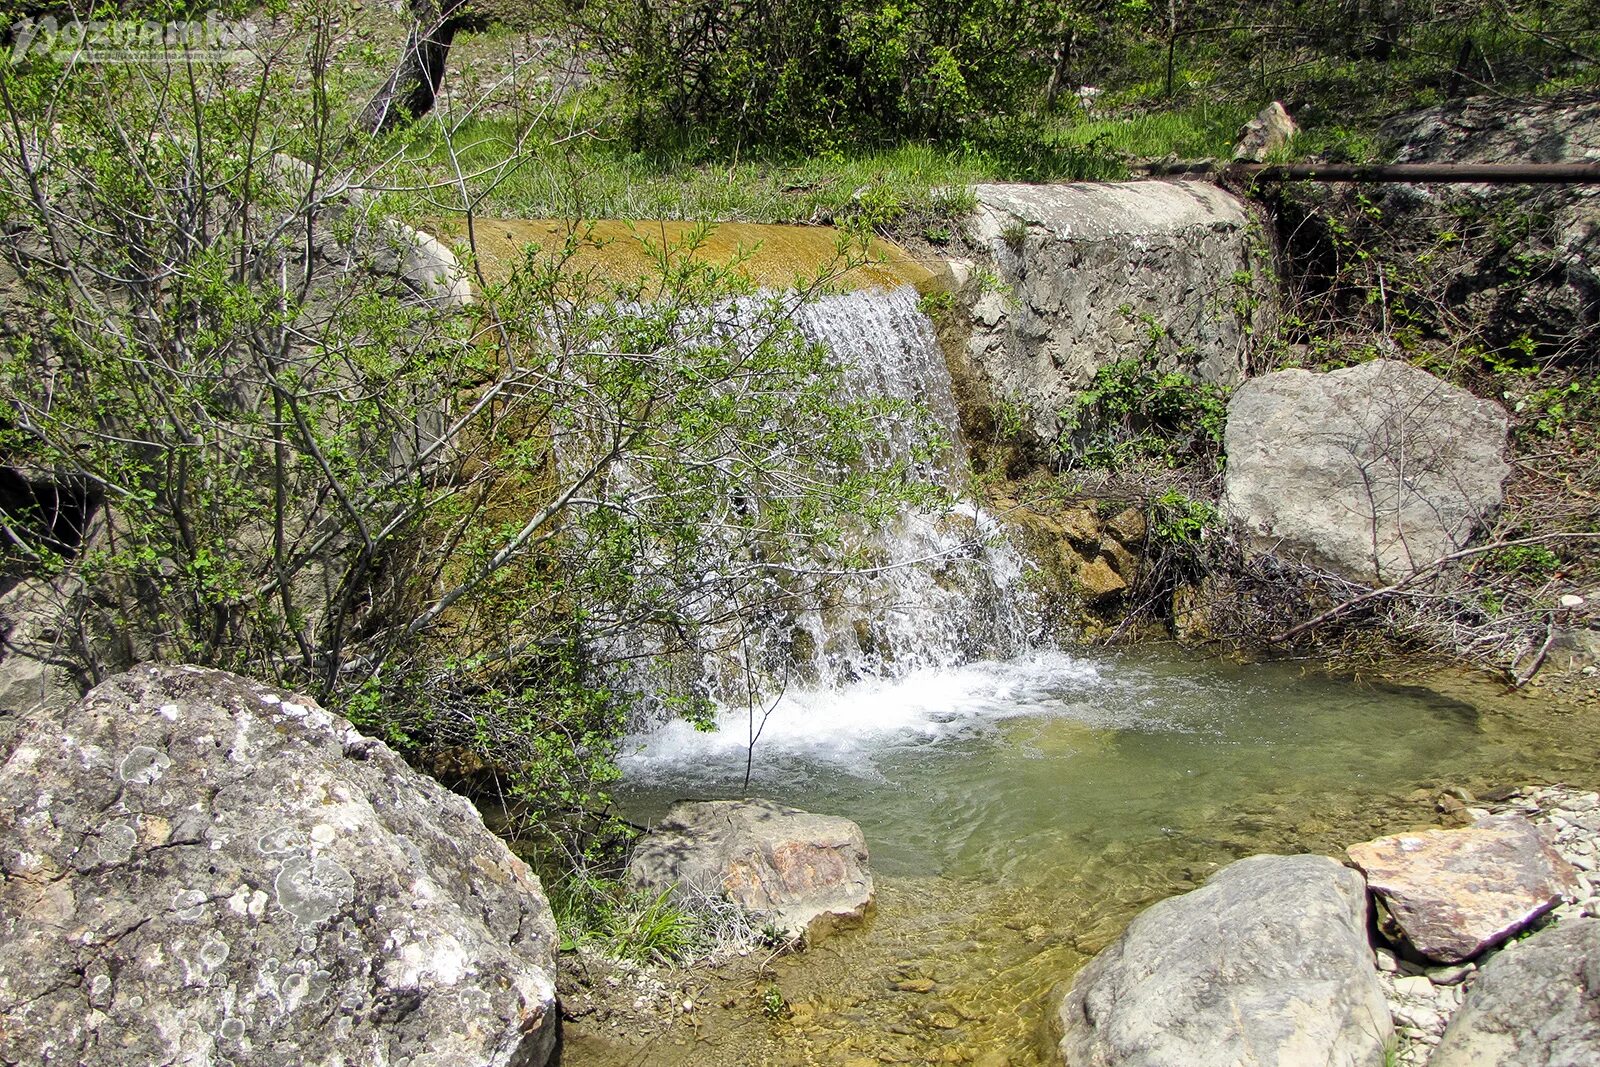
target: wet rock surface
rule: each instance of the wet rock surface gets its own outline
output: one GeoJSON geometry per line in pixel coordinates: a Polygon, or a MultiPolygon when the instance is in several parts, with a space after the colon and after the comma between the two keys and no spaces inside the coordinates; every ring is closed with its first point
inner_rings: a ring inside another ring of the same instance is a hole
{"type": "Polygon", "coordinates": [[[0,1060],[16,1063],[409,1064],[418,1066],[543,1065],[555,1044],[554,925],[537,878],[487,830],[471,804],[412,771],[388,749],[306,699],[227,673],[188,667],[144,668],[110,679],[71,707],[40,714],[19,737],[0,775],[0,1060]]]}
{"type": "Polygon", "coordinates": [[[1060,1062],[1068,1066],[1189,1064],[1195,1067],[1314,1063],[1350,1067],[1380,1062],[1391,1027],[1366,936],[1367,902],[1361,876],[1328,858],[1309,856],[1257,856],[1230,864],[1193,892],[1163,901],[1140,914],[1121,937],[1083,969],[1058,1011],[1060,1062]]]}
{"type": "Polygon", "coordinates": [[[1405,363],[1378,359],[1327,374],[1285,369],[1244,382],[1229,402],[1225,434],[1226,464],[1222,513],[1241,530],[1247,551],[1304,561],[1357,582],[1382,585],[1403,578],[1466,545],[1485,519],[1500,506],[1510,468],[1505,459],[1508,423],[1505,410],[1405,363]]]}
{"type": "Polygon", "coordinates": [[[860,921],[872,905],[873,891],[866,845],[860,828],[848,819],[805,812],[763,800],[686,802],[676,805],[636,847],[627,872],[633,887],[652,893],[670,891],[685,898],[724,896],[780,932],[816,941],[836,927],[860,921]]]}
{"type": "Polygon", "coordinates": [[[1366,876],[1368,887],[1380,905],[1379,926],[1388,938],[1427,959],[1447,964],[1468,961],[1523,929],[1578,891],[1576,873],[1535,825],[1518,814],[1508,814],[1481,819],[1469,827],[1394,835],[1352,846],[1346,852],[1366,876]]]}

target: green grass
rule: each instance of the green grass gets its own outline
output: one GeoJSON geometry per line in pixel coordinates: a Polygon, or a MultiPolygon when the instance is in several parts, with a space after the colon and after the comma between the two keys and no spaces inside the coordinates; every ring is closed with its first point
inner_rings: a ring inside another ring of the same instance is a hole
{"type": "MultiPolygon", "coordinates": [[[[709,160],[705,149],[672,153],[639,153],[603,133],[584,134],[555,146],[543,134],[520,138],[516,124],[503,118],[467,122],[453,133],[456,160],[465,173],[500,172],[471,183],[482,196],[478,211],[499,217],[659,219],[793,223],[836,214],[861,204],[937,205],[942,190],[956,190],[995,177],[996,167],[917,143],[863,152],[840,158],[785,161],[767,159],[709,160]]],[[[407,154],[435,181],[447,181],[454,172],[441,125],[429,123],[415,131],[407,154]]]]}
{"type": "Polygon", "coordinates": [[[1063,144],[1085,146],[1098,145],[1104,150],[1132,159],[1158,160],[1173,154],[1183,159],[1226,158],[1230,155],[1239,128],[1257,109],[1239,104],[1213,105],[1202,102],[1194,105],[1118,118],[1092,120],[1064,126],[1057,134],[1063,144]]]}
{"type": "Polygon", "coordinates": [[[993,181],[1113,180],[1127,177],[1129,162],[1175,155],[1183,158],[1226,157],[1241,119],[1241,108],[1199,108],[1093,121],[1065,118],[1033,123],[953,146],[908,142],[886,147],[862,147],[803,158],[727,153],[716,143],[700,143],[669,151],[637,152],[593,117],[575,114],[531,128],[504,116],[470,120],[448,131],[441,121],[424,121],[403,136],[403,153],[393,166],[394,185],[416,184],[418,172],[440,187],[430,198],[434,211],[460,212],[461,193],[451,186],[458,173],[473,175],[466,187],[480,215],[513,218],[597,218],[802,223],[864,215],[880,228],[925,232],[936,242],[950,229],[943,223],[970,210],[970,186],[993,181]]]}
{"type": "MultiPolygon", "coordinates": [[[[480,111],[454,128],[455,161],[446,150],[446,116],[430,117],[395,140],[406,152],[390,173],[395,185],[415,187],[417,171],[443,186],[420,198],[427,213],[460,211],[461,191],[447,188],[458,167],[477,176],[465,190],[483,214],[507,217],[568,217],[798,223],[864,213],[879,229],[944,234],[965,203],[940,193],[990,181],[1110,180],[1123,177],[1141,160],[1228,158],[1239,126],[1272,99],[1284,99],[1301,122],[1302,134],[1283,157],[1370,161],[1384,152],[1371,135],[1386,114],[1474,90],[1451,71],[1467,30],[1496,82],[1534,92],[1590,86],[1600,81],[1600,65],[1579,60],[1567,39],[1571,12],[1559,4],[1552,8],[1515,5],[1532,30],[1514,28],[1492,12],[1429,19],[1405,29],[1403,43],[1382,60],[1318,44],[1316,19],[1307,15],[1299,35],[1263,36],[1238,30],[1182,37],[1169,80],[1165,40],[1130,31],[1102,65],[1090,56],[1087,73],[1104,89],[1098,112],[1085,115],[1073,106],[1048,117],[1023,112],[972,123],[940,143],[850,144],[847,130],[834,147],[809,154],[779,143],[757,150],[692,131],[676,146],[637,152],[626,132],[630,110],[619,89],[599,75],[553,106],[545,106],[536,65],[506,79],[527,39],[503,26],[463,36],[456,44],[456,78],[478,89],[502,86],[480,111]],[[504,116],[539,115],[530,126],[504,116]]],[[[808,132],[806,143],[834,144],[827,130],[808,132]]],[[[476,100],[475,91],[462,91],[460,101],[476,100]]]]}
{"type": "Polygon", "coordinates": [[[689,957],[706,937],[700,918],[675,903],[669,889],[657,895],[627,892],[617,883],[576,874],[551,880],[547,890],[557,924],[561,950],[568,951],[592,944],[612,958],[669,964],[689,957]]]}

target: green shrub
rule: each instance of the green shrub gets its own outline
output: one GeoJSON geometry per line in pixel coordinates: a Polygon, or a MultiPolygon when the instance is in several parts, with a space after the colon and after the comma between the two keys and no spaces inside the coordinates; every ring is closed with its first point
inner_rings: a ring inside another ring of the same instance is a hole
{"type": "Polygon", "coordinates": [[[793,150],[828,151],[879,137],[954,137],[996,118],[1016,119],[1036,111],[1040,94],[1058,88],[1061,46],[1082,39],[1096,22],[1059,3],[937,0],[907,6],[860,0],[737,0],[715,4],[706,0],[592,0],[570,15],[590,45],[609,62],[623,87],[636,144],[665,143],[692,130],[740,144],[786,144],[793,150]]]}
{"type": "Polygon", "coordinates": [[[1192,550],[1197,547],[1205,531],[1215,526],[1219,517],[1216,507],[1207,501],[1193,499],[1176,489],[1168,489],[1151,500],[1149,506],[1149,529],[1151,542],[1162,547],[1192,550]]]}
{"type": "Polygon", "coordinates": [[[697,916],[675,903],[671,889],[654,894],[627,891],[619,882],[589,875],[580,869],[553,878],[547,888],[564,952],[587,945],[597,947],[613,958],[642,962],[669,964],[681,961],[705,945],[705,933],[697,916]]]}
{"type": "MultiPolygon", "coordinates": [[[[390,223],[404,197],[346,194],[388,163],[384,146],[346,135],[352,103],[323,67],[274,66],[255,84],[197,64],[155,80],[132,66],[39,64],[0,69],[0,156],[27,163],[0,171],[6,214],[5,250],[25,265],[29,283],[14,294],[0,366],[0,460],[94,490],[111,531],[73,559],[12,539],[0,552],[10,573],[72,573],[99,594],[82,633],[64,635],[61,655],[93,678],[116,669],[123,643],[96,641],[97,628],[136,638],[140,657],[231,668],[314,693],[464,789],[492,792],[509,828],[575,855],[599,831],[619,737],[644,700],[658,713],[703,721],[710,703],[695,665],[736,648],[744,631],[726,619],[725,606],[765,619],[802,591],[811,554],[940,496],[916,465],[942,445],[926,414],[907,402],[849,398],[839,360],[799,332],[795,314],[865,254],[855,245],[786,295],[756,294],[737,268],[697,257],[703,229],[676,246],[651,245],[647,276],[609,286],[579,264],[594,244],[576,224],[557,249],[530,249],[502,283],[480,285],[470,308],[420,292],[392,266],[407,245],[390,223]],[[892,428],[912,433],[912,454],[886,464],[863,461],[892,428]],[[647,685],[626,672],[647,656],[664,664],[647,685]]],[[[334,52],[340,13],[315,4],[299,12],[305,38],[334,52]]]]}
{"type": "MultiPolygon", "coordinates": [[[[1219,387],[1199,381],[1182,372],[1158,370],[1149,356],[1118,360],[1099,369],[1088,387],[1079,394],[1067,420],[1075,435],[1069,440],[1078,457],[1091,466],[1116,467],[1132,457],[1152,458],[1172,467],[1197,458],[1214,459],[1219,455],[1226,415],[1226,393],[1219,387]]],[[[1152,332],[1160,328],[1149,323],[1152,332]]]]}

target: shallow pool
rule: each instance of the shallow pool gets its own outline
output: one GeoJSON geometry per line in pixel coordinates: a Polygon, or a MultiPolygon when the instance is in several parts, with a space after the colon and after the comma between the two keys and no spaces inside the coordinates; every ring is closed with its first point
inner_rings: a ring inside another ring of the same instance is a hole
{"type": "Polygon", "coordinates": [[[1151,901],[1191,888],[1231,858],[1263,851],[1338,853],[1347,843],[1431,820],[1438,789],[1559,780],[1596,785],[1599,747],[1593,714],[1562,711],[1526,697],[1505,697],[1494,687],[1451,678],[1447,689],[1330,679],[1286,665],[1235,665],[1160,654],[1082,656],[1050,652],[822,692],[792,691],[769,706],[730,711],[709,735],[678,724],[630,741],[619,802],[637,822],[657,817],[676,799],[760,796],[857,820],[866,834],[881,893],[871,924],[773,966],[789,1011],[774,1021],[737,1008],[707,1015],[681,1043],[661,1042],[642,1060],[575,1051],[571,1063],[824,1064],[859,1062],[1035,1064],[1052,990],[1151,901]]]}

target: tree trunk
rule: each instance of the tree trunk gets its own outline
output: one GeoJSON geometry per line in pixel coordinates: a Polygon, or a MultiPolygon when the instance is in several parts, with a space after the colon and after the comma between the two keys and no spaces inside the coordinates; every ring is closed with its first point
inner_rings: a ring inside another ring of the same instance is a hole
{"type": "Polygon", "coordinates": [[[465,0],[408,0],[413,22],[405,46],[391,75],[364,111],[360,122],[371,134],[385,133],[403,122],[426,115],[433,107],[444,76],[447,58],[457,27],[455,16],[465,0]]]}

